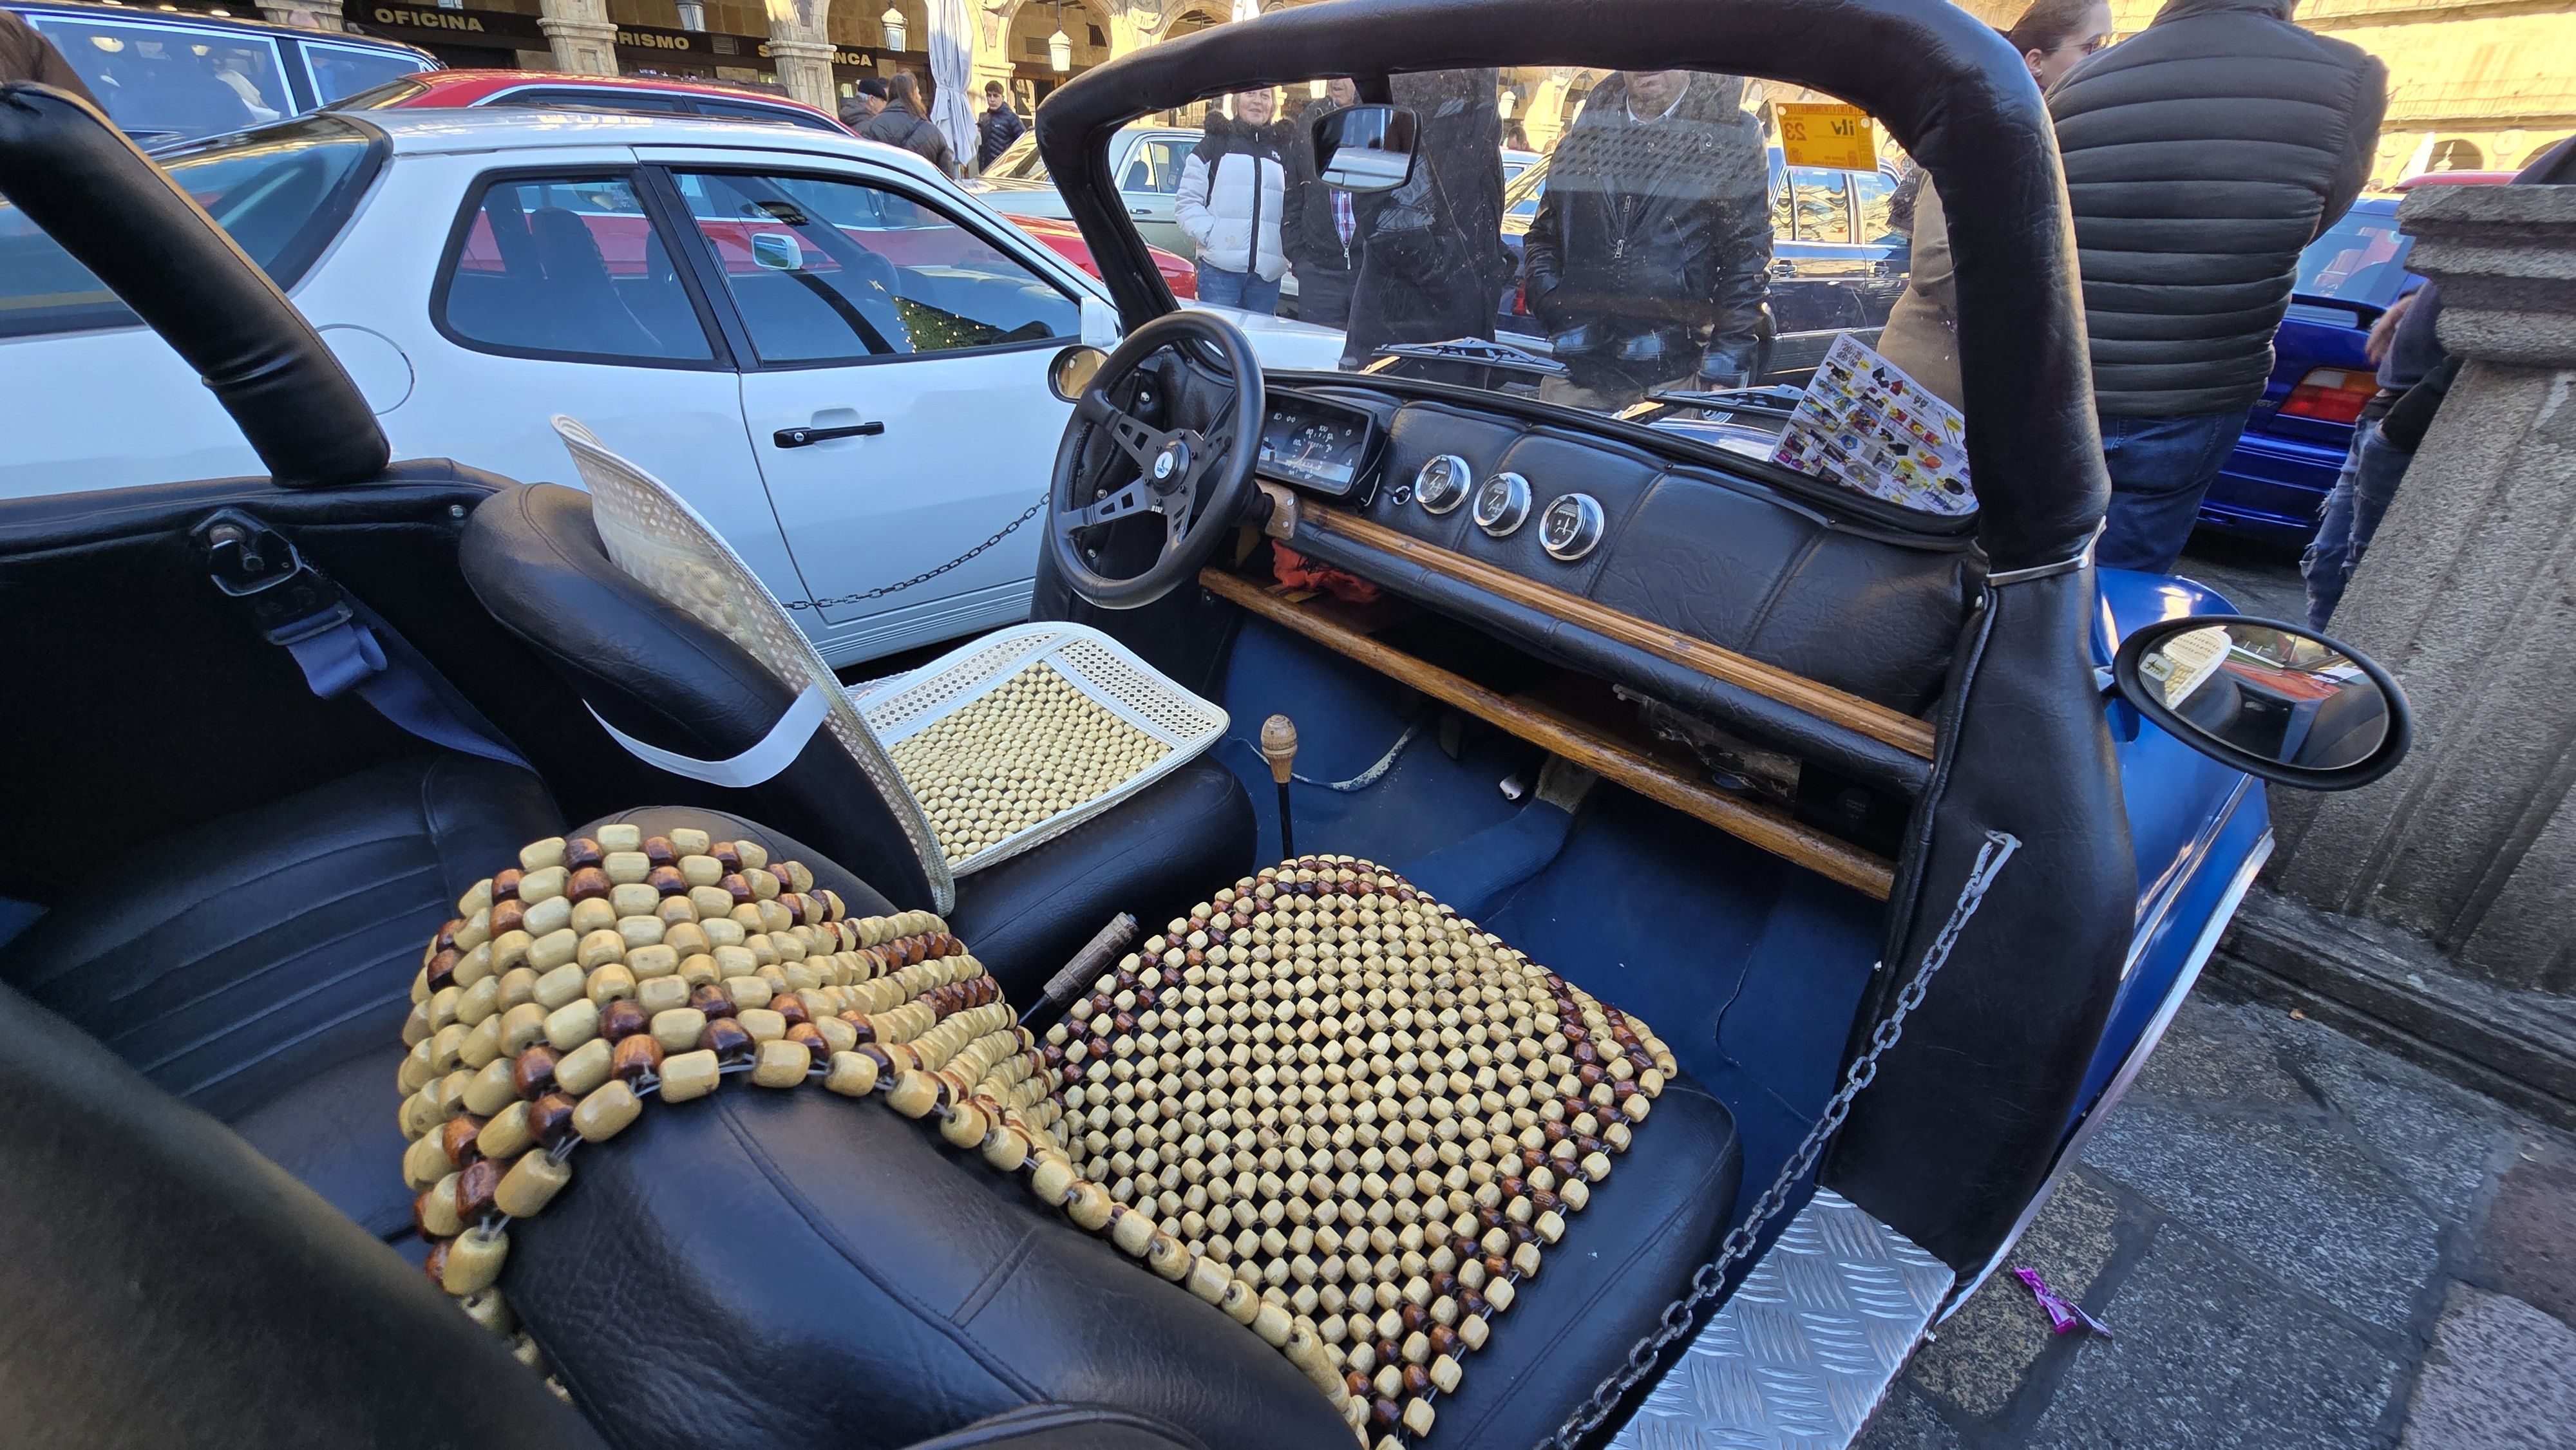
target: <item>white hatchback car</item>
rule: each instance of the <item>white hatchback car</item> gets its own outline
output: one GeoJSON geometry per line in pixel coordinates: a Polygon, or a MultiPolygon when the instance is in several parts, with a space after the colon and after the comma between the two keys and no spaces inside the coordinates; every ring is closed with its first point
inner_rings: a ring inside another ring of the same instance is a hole
{"type": "MultiPolygon", "coordinates": [[[[291,295],[357,380],[401,456],[446,456],[522,479],[572,478],[548,418],[568,413],[687,496],[797,615],[836,665],[1025,618],[1042,528],[1033,523],[1068,412],[1045,383],[1050,360],[1072,342],[1115,343],[1116,319],[1101,285],[979,204],[909,152],[817,132],[705,119],[517,110],[318,114],[156,157],[291,295]]],[[[0,204],[0,387],[12,418],[0,498],[60,492],[67,477],[98,487],[261,471],[236,427],[174,353],[16,211],[0,204]]],[[[1332,367],[1340,334],[1233,313],[1276,367],[1332,367]]]]}

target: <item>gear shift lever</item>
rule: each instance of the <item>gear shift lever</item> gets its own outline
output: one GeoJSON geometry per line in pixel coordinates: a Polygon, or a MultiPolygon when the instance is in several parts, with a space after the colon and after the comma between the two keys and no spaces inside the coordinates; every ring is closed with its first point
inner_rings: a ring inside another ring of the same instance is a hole
{"type": "Polygon", "coordinates": [[[1273,714],[1264,721],[1260,733],[1260,749],[1277,784],[1283,860],[1295,857],[1289,786],[1298,744],[1298,734],[1293,721],[1284,714],[1273,714]]]}

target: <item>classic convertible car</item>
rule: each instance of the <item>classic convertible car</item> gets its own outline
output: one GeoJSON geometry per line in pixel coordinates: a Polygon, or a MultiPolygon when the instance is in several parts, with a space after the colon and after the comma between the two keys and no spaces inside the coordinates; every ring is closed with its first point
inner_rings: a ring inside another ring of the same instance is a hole
{"type": "Polygon", "coordinates": [[[2050,128],[2024,68],[1990,30],[1934,0],[1740,0],[1390,0],[1280,11],[1141,51],[1074,79],[1041,108],[1039,141],[1105,271],[1127,334],[1112,356],[1068,346],[1051,373],[1072,411],[1052,472],[1035,627],[1094,644],[1099,695],[1019,675],[972,706],[1013,764],[925,754],[885,711],[948,668],[851,700],[721,540],[602,435],[559,421],[589,494],[435,459],[394,462],[360,392],[308,323],[169,178],[79,103],[32,85],[0,85],[0,190],[200,372],[268,473],[0,502],[6,886],[0,908],[0,1291],[0,1424],[44,1445],[1190,1446],[1847,1444],[1919,1338],[1993,1268],[2153,1045],[2269,846],[2263,783],[2362,785],[2406,750],[2405,703],[2386,673],[2330,641],[2226,614],[2205,590],[2090,565],[2105,494],[2050,128]],[[1120,125],[1213,92],[1353,73],[1362,98],[1312,134],[1320,172],[1403,203],[1483,179],[1493,89],[1471,70],[1425,115],[1393,107],[1389,73],[1462,66],[1671,64],[1806,83],[1867,105],[1933,173],[1952,204],[1978,513],[1934,517],[1516,384],[1263,369],[1239,329],[1168,298],[1102,164],[1120,125]],[[977,845],[1104,751],[1158,758],[1152,783],[993,849],[977,845]],[[1224,738],[1190,755],[1150,700],[1222,705],[1224,738]]]}

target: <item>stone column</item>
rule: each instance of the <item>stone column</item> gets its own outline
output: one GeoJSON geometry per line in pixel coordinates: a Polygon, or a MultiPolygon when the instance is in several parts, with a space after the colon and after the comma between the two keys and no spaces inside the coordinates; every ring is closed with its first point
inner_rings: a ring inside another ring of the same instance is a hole
{"type": "Polygon", "coordinates": [[[609,17],[606,0],[542,0],[539,27],[548,39],[556,67],[564,71],[581,74],[615,75],[620,71],[615,53],[615,26],[609,17]]]}
{"type": "Polygon", "coordinates": [[[2469,969],[2501,986],[2576,993],[2576,603],[2576,186],[2425,187],[2403,203],[2401,225],[2418,239],[2408,265],[2441,285],[2443,346],[2467,360],[2335,617],[2335,632],[2390,666],[2408,692],[2417,717],[2413,752],[2396,773],[2361,792],[2317,797],[2281,790],[2272,797],[2286,850],[2275,870],[2280,888],[2317,906],[2401,926],[2429,938],[2469,969]]]}
{"type": "Polygon", "coordinates": [[[790,97],[830,112],[837,111],[838,99],[833,70],[834,49],[828,30],[830,0],[772,0],[768,7],[770,35],[769,50],[780,83],[790,97]]]}

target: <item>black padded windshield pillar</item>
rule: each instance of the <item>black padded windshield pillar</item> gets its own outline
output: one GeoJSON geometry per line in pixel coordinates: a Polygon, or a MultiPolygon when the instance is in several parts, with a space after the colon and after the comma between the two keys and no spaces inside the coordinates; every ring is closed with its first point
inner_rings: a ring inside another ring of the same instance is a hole
{"type": "MultiPolygon", "coordinates": [[[[94,274],[189,363],[232,416],[278,486],[317,487],[360,482],[384,471],[390,448],[362,394],[304,316],[198,204],[91,107],[66,93],[30,83],[0,83],[0,193],[94,274]]],[[[119,419],[118,399],[110,397],[103,418],[119,419]]]]}

